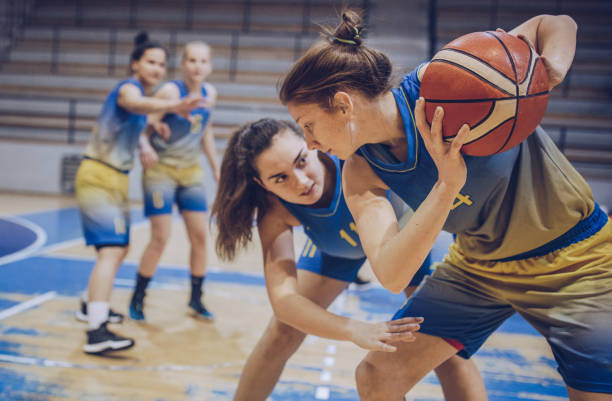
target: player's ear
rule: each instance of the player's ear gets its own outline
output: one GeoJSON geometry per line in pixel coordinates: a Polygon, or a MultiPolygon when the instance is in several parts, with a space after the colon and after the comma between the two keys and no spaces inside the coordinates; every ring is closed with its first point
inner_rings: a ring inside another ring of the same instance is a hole
{"type": "Polygon", "coordinates": [[[334,95],[332,102],[333,109],[343,114],[350,116],[353,111],[353,104],[352,99],[350,94],[344,91],[337,91],[334,95]]]}

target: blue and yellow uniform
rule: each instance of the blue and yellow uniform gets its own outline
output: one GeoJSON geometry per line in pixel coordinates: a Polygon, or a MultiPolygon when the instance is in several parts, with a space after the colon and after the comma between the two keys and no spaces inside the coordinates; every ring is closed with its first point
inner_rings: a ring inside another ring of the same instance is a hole
{"type": "MultiPolygon", "coordinates": [[[[318,208],[281,201],[288,211],[301,222],[308,237],[297,264],[297,268],[310,271],[326,277],[348,282],[353,282],[366,259],[356,230],[356,226],[344,199],[341,182],[341,171],[343,163],[335,156],[329,156],[333,161],[336,171],[334,195],[330,205],[325,208],[318,208]]],[[[418,285],[425,275],[430,274],[430,261],[429,255],[409,285],[418,285]]]]}
{"type": "MultiPolygon", "coordinates": [[[[144,170],[142,179],[143,187],[145,214],[147,216],[172,213],[173,203],[177,203],[179,210],[200,211],[204,213],[207,209],[204,181],[204,173],[200,163],[202,137],[209,121],[210,113],[209,108],[197,108],[190,112],[193,123],[187,119],[174,113],[168,113],[161,120],[168,125],[171,131],[171,137],[165,142],[157,133],[151,136],[150,141],[159,158],[159,162],[153,167],[144,170]]],[[[189,90],[183,80],[176,80],[171,82],[178,87],[182,99],[189,95],[189,90]]],[[[207,92],[203,84],[202,89],[202,96],[207,97],[207,92]]]]}
{"type": "MultiPolygon", "coordinates": [[[[470,357],[503,321],[516,311],[546,337],[559,365],[559,372],[571,387],[584,391],[612,393],[612,322],[612,228],[605,213],[595,203],[589,186],[575,170],[542,129],[538,129],[517,147],[500,154],[484,157],[464,156],[468,172],[467,179],[452,208],[443,229],[456,234],[456,241],[443,261],[395,317],[425,316],[419,331],[461,343],[461,356],[470,357]]],[[[427,196],[437,179],[437,170],[416,129],[413,112],[419,93],[420,83],[416,69],[393,92],[404,123],[408,148],[405,162],[391,163],[383,161],[389,150],[382,145],[364,145],[358,152],[382,180],[415,210],[427,196]]]]}
{"type": "Polygon", "coordinates": [[[75,184],[77,198],[81,214],[84,233],[87,245],[104,246],[126,246],[129,242],[129,233],[128,174],[133,165],[134,155],[140,132],[146,127],[146,115],[132,113],[118,105],[117,100],[120,88],[125,84],[134,84],[144,96],[144,88],[136,78],[130,78],[119,83],[110,93],[104,103],[102,110],[84,153],[84,158],[77,173],[75,184]]]}

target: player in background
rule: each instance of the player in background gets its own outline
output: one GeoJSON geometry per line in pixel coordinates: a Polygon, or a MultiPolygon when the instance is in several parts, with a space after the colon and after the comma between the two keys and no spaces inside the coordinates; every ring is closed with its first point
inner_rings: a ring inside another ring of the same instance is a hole
{"type": "MultiPolygon", "coordinates": [[[[612,400],[612,325],[612,224],[594,201],[590,187],[540,127],[516,148],[488,157],[465,157],[459,152],[470,129],[464,124],[451,144],[443,141],[441,132],[444,110],[437,109],[431,127],[425,120],[423,99],[419,99],[420,78],[426,64],[405,77],[399,86],[391,90],[391,63],[386,55],[362,44],[363,23],[357,13],[345,10],[338,28],[330,31],[329,40],[316,43],[299,59],[285,78],[280,93],[292,116],[303,127],[309,147],[334,153],[347,161],[342,175],[345,194],[371,267],[383,285],[394,292],[401,291],[421,264],[442,229],[458,235],[444,260],[395,316],[425,316],[413,343],[400,343],[395,353],[369,353],[356,370],[358,388],[361,400],[399,400],[430,371],[457,353],[467,358],[474,354],[487,338],[505,319],[517,311],[548,340],[571,400],[612,400]],[[390,188],[416,211],[402,230],[384,193],[390,188]]],[[[509,32],[524,38],[543,56],[551,90],[562,81],[572,62],[576,44],[576,23],[568,16],[537,15],[509,32]]]]}
{"type": "Polygon", "coordinates": [[[202,150],[206,156],[215,180],[220,178],[211,120],[211,113],[216,101],[217,93],[214,87],[205,81],[212,71],[211,49],[206,43],[200,41],[187,43],[183,51],[181,66],[183,78],[168,82],[155,94],[155,98],[167,101],[176,101],[193,96],[203,96],[206,100],[207,106],[192,110],[188,118],[172,113],[157,113],[149,115],[150,121],[167,126],[171,134],[167,140],[157,133],[150,136],[142,134],[140,138],[140,156],[144,168],[142,177],[145,214],[151,222],[151,238],[142,255],[129,308],[130,316],[136,320],[144,320],[144,300],[147,287],[156,270],[160,258],[169,238],[172,226],[172,210],[175,202],[184,220],[190,244],[190,278],[191,290],[188,306],[196,316],[212,319],[213,315],[202,302],[202,291],[206,269],[206,247],[209,236],[207,224],[207,205],[205,193],[204,174],[200,161],[202,150]]]}
{"type": "MultiPolygon", "coordinates": [[[[293,123],[265,119],[246,125],[234,133],[223,158],[219,188],[212,210],[219,232],[216,244],[218,255],[231,260],[238,250],[252,239],[253,219],[257,218],[257,227],[263,250],[265,281],[274,316],[247,361],[240,378],[234,400],[264,401],[273,390],[288,359],[294,354],[307,334],[338,340],[351,341],[363,348],[386,353],[395,351],[398,341],[413,341],[413,331],[417,330],[422,319],[413,317],[390,322],[364,322],[330,313],[326,309],[355,278],[365,259],[353,220],[344,200],[341,183],[342,162],[337,157],[307,149],[301,130],[293,123]],[[297,263],[294,256],[293,227],[302,226],[309,237],[297,263]]],[[[473,363],[456,357],[436,369],[447,400],[486,400],[483,383],[473,363]]],[[[405,285],[416,286],[429,271],[429,263],[424,263],[413,281],[405,285]]]]}
{"type": "MultiPolygon", "coordinates": [[[[131,77],[118,83],[106,98],[95,129],[84,152],[84,158],[77,172],[75,184],[86,244],[96,246],[96,261],[89,278],[87,297],[87,303],[82,302],[77,318],[88,322],[87,341],[83,348],[86,353],[96,354],[130,348],[134,345],[133,339],[117,335],[107,328],[108,321],[121,322],[123,315],[110,311],[109,304],[115,274],[128,251],[129,239],[129,225],[128,174],[133,165],[134,154],[140,133],[146,127],[146,113],[163,112],[173,112],[187,116],[189,111],[204,104],[202,96],[179,99],[161,99],[148,96],[152,90],[165,76],[167,53],[160,43],[149,41],[147,34],[143,32],[136,36],[130,63],[131,77]]],[[[163,131],[161,127],[155,129],[163,131]]]]}

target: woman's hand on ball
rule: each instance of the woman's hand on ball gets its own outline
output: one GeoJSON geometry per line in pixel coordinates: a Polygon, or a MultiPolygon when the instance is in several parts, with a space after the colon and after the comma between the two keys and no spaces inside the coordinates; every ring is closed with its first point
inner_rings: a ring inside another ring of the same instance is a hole
{"type": "Polygon", "coordinates": [[[437,107],[433,117],[431,127],[427,122],[425,112],[425,100],[421,97],[416,101],[415,114],[417,127],[423,139],[424,143],[438,170],[438,181],[446,184],[456,189],[457,192],[464,186],[467,174],[467,169],[461,152],[461,148],[466,141],[470,133],[470,127],[465,123],[450,143],[444,140],[442,130],[442,123],[444,115],[444,111],[442,107],[437,107]]]}

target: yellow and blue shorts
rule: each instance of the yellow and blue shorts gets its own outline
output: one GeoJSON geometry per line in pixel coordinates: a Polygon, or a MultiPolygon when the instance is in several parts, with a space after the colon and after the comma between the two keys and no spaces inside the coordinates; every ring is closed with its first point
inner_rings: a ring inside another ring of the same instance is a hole
{"type": "Polygon", "coordinates": [[[75,183],[75,190],[80,212],[84,234],[87,245],[93,245],[98,248],[104,246],[127,246],[129,242],[129,227],[130,223],[128,193],[129,183],[128,174],[98,161],[86,158],[82,162],[77,172],[75,183]]]}
{"type": "MultiPolygon", "coordinates": [[[[297,262],[297,268],[315,273],[319,275],[350,283],[355,280],[360,269],[366,259],[365,255],[361,258],[353,259],[342,257],[334,256],[320,250],[312,240],[308,238],[297,262]]],[[[425,276],[431,273],[430,267],[431,263],[430,255],[428,255],[426,260],[410,282],[409,286],[418,286],[425,276]]]]}
{"type": "Polygon", "coordinates": [[[568,386],[582,391],[612,393],[612,224],[598,207],[589,219],[589,227],[584,227],[587,237],[546,254],[518,260],[496,261],[484,261],[470,258],[455,244],[451,245],[450,252],[401,309],[395,314],[395,319],[407,316],[425,316],[420,331],[427,334],[447,339],[450,344],[461,344],[459,355],[467,358],[474,354],[484,342],[508,317],[517,312],[547,339],[558,365],[558,370],[568,386]]]}
{"type": "Polygon", "coordinates": [[[180,168],[157,163],[154,167],[143,171],[142,181],[143,185],[144,211],[146,216],[166,214],[171,214],[174,203],[176,203],[180,211],[193,211],[206,212],[207,210],[204,181],[204,172],[201,166],[197,164],[184,168],[180,168]]]}

